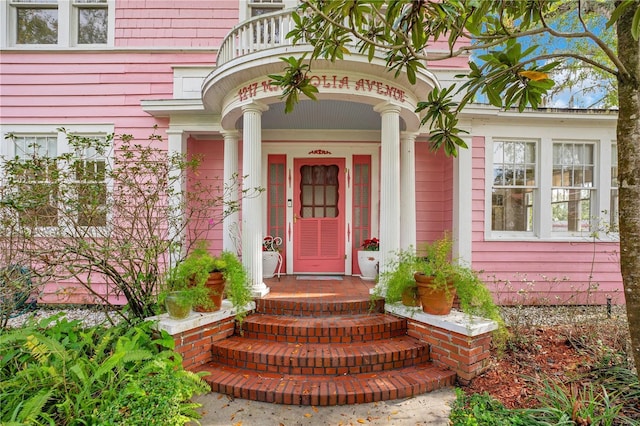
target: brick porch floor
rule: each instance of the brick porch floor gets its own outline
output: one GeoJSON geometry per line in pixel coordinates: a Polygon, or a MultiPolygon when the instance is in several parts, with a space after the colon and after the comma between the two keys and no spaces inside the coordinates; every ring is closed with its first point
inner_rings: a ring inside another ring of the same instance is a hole
{"type": "Polygon", "coordinates": [[[320,276],[315,279],[305,279],[310,275],[286,275],[279,278],[264,279],[265,284],[270,288],[270,293],[265,296],[265,299],[297,299],[297,300],[309,298],[339,301],[352,301],[356,300],[369,299],[370,295],[370,290],[375,286],[375,282],[370,280],[363,280],[356,276],[343,276],[336,280],[327,280],[328,277],[320,276]]]}

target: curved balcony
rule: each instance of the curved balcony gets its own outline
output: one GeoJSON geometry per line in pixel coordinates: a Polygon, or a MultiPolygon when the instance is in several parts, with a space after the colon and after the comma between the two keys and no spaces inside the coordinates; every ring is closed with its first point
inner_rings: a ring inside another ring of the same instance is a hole
{"type": "Polygon", "coordinates": [[[236,58],[241,57],[259,51],[263,51],[275,48],[292,45],[292,41],[286,38],[287,33],[295,27],[295,23],[292,18],[293,8],[279,12],[261,15],[250,19],[234,27],[224,39],[219,49],[217,59],[217,66],[220,66],[236,58]]]}

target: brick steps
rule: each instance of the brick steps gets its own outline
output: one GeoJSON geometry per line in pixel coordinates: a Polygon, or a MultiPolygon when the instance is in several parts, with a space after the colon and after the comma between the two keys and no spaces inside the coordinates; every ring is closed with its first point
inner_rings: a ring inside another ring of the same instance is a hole
{"type": "Polygon", "coordinates": [[[249,317],[243,322],[242,327],[244,337],[278,342],[299,343],[349,343],[385,339],[405,335],[407,329],[406,320],[391,316],[377,313],[346,316],[324,317],[302,317],[262,314],[256,314],[249,317]]]}
{"type": "Polygon", "coordinates": [[[457,374],[434,366],[430,359],[430,348],[426,343],[407,335],[407,320],[384,314],[384,301],[378,300],[372,304],[369,299],[355,300],[328,300],[319,298],[306,300],[260,299],[256,300],[256,313],[246,318],[242,326],[242,333],[214,343],[211,350],[213,361],[202,366],[199,370],[211,373],[203,378],[210,384],[213,391],[251,400],[287,404],[312,405],[342,405],[405,398],[453,385],[457,374]]]}
{"type": "Polygon", "coordinates": [[[275,315],[298,316],[324,317],[331,316],[356,315],[370,313],[384,313],[384,299],[373,300],[367,299],[335,300],[329,301],[324,298],[308,298],[303,300],[295,299],[256,299],[256,312],[275,315]]]}
{"type": "Polygon", "coordinates": [[[212,386],[212,391],[230,395],[234,397],[258,401],[283,404],[325,406],[366,403],[412,397],[454,384],[455,372],[440,369],[428,364],[385,372],[348,375],[325,376],[287,375],[242,369],[219,364],[211,363],[201,370],[212,374],[203,378],[212,386]]]}
{"type": "Polygon", "coordinates": [[[349,344],[310,344],[271,342],[236,336],[216,343],[213,348],[213,359],[223,364],[240,368],[286,374],[329,375],[353,374],[389,370],[415,365],[429,361],[429,348],[423,343],[407,335],[378,341],[373,344],[369,342],[360,342],[349,344]]]}

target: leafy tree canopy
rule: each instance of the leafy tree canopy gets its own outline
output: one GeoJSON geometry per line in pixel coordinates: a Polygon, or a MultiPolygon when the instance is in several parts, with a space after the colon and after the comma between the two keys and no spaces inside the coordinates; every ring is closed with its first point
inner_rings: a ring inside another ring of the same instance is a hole
{"type": "MultiPolygon", "coordinates": [[[[360,1],[348,0],[314,1],[304,0],[294,19],[297,27],[287,35],[295,42],[306,41],[315,47],[309,59],[342,59],[352,51],[367,55],[370,61],[377,55],[384,55],[388,67],[397,76],[404,71],[411,82],[416,82],[416,73],[433,62],[460,56],[469,57],[469,71],[458,85],[432,91],[428,98],[418,104],[417,112],[424,112],[422,124],[429,124],[433,150],[443,148],[448,155],[456,155],[458,147],[465,147],[456,116],[466,104],[481,96],[494,106],[501,108],[517,107],[521,111],[528,107],[545,106],[546,96],[555,94],[554,90],[577,89],[583,93],[592,92],[602,97],[592,103],[604,107],[615,105],[615,86],[612,82],[620,72],[629,73],[616,56],[613,24],[625,9],[636,3],[624,0],[616,6],[610,1],[596,0],[582,1],[543,0],[517,1],[451,0],[444,2],[391,0],[387,1],[360,1]],[[444,39],[447,51],[428,50],[444,39]],[[596,84],[592,86],[575,86],[587,76],[596,84]],[[555,86],[554,77],[564,83],[555,86]],[[453,101],[457,94],[462,94],[461,100],[453,101]]],[[[314,98],[313,87],[305,77],[311,67],[300,59],[288,58],[285,75],[275,76],[276,84],[283,87],[287,111],[291,110],[301,94],[314,98]]],[[[640,13],[636,13],[634,19],[634,35],[638,33],[640,13]]]]}

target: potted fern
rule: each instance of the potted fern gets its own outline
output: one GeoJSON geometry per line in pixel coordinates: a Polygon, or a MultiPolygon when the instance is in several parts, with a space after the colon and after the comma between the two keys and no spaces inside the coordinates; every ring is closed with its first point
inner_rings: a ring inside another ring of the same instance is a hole
{"type": "Polygon", "coordinates": [[[398,251],[388,264],[385,272],[381,274],[380,280],[386,285],[384,297],[388,303],[395,303],[401,301],[403,294],[415,288],[420,297],[423,311],[435,315],[445,315],[449,313],[453,304],[453,299],[457,295],[460,304],[460,308],[463,312],[484,317],[495,320],[499,318],[499,312],[487,287],[473,270],[456,262],[451,259],[452,239],[446,234],[443,238],[422,246],[419,252],[412,248],[398,251]],[[432,299],[436,295],[444,300],[444,307],[440,307],[439,302],[432,299]]]}
{"type": "Polygon", "coordinates": [[[177,267],[177,276],[187,280],[192,288],[199,289],[205,289],[210,298],[203,303],[201,298],[199,304],[195,305],[195,310],[203,312],[212,312],[220,309],[224,294],[231,301],[238,314],[238,318],[242,318],[246,314],[245,307],[252,299],[248,273],[236,255],[228,251],[223,251],[217,256],[212,255],[204,242],[199,242],[191,252],[177,267]]]}
{"type": "Polygon", "coordinates": [[[451,260],[452,241],[447,233],[444,237],[429,244],[424,245],[421,255],[417,255],[414,267],[414,277],[424,312],[436,315],[446,315],[451,311],[457,290],[458,284],[462,284],[460,280],[462,267],[451,260]]]}
{"type": "Polygon", "coordinates": [[[210,301],[207,289],[201,286],[193,286],[189,277],[184,275],[184,271],[180,266],[176,266],[169,269],[165,278],[163,289],[159,294],[158,299],[160,305],[164,306],[170,317],[174,319],[183,319],[188,317],[194,305],[207,305],[210,301]]]}

